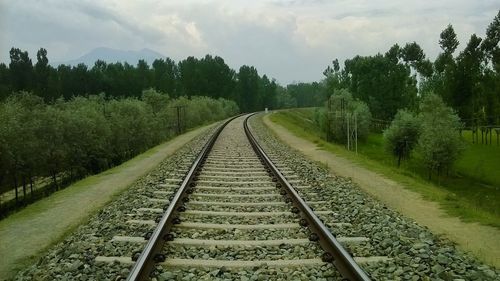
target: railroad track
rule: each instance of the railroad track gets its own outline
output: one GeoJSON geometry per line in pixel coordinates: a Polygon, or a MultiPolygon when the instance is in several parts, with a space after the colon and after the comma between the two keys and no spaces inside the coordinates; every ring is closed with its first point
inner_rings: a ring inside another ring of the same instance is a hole
{"type": "Polygon", "coordinates": [[[281,173],[267,172],[273,165],[260,163],[262,157],[258,156],[246,136],[243,116],[229,123],[200,162],[203,167],[193,169],[193,164],[218,126],[211,127],[162,162],[153,170],[141,178],[62,241],[52,247],[35,263],[20,271],[13,280],[126,280],[133,268],[141,268],[143,278],[154,281],[175,280],[326,280],[363,279],[352,275],[329,247],[311,221],[305,218],[307,211],[303,211],[287,190],[289,184],[293,188],[335,236],[335,238],[373,280],[499,280],[500,271],[487,265],[460,251],[449,241],[433,235],[429,230],[406,218],[360,191],[350,179],[329,174],[325,168],[308,160],[299,153],[286,146],[268,131],[257,115],[248,122],[251,130],[281,173]],[[155,245],[144,260],[145,267],[139,267],[139,262],[151,243],[155,245]],[[163,221],[164,212],[171,213],[172,217],[163,221]],[[287,179],[287,183],[281,180],[281,174],[287,179]],[[170,224],[178,216],[177,224],[170,224]],[[187,193],[177,196],[182,189],[187,193]]]}
{"type": "MultiPolygon", "coordinates": [[[[314,195],[307,196],[308,202],[304,201],[299,194],[306,194],[313,188],[299,179],[290,168],[273,163],[256,141],[247,125],[248,115],[238,117],[225,123],[211,138],[188,170],[181,170],[161,185],[166,190],[157,190],[151,194],[149,200],[164,208],[142,208],[138,210],[140,214],[127,221],[137,228],[133,234],[113,237],[113,242],[126,245],[142,245],[142,252],[137,251],[128,256],[97,256],[95,262],[117,262],[134,264],[127,280],[146,280],[152,278],[166,280],[180,276],[195,276],[194,270],[201,268],[208,272],[205,277],[224,277],[226,272],[233,272],[232,279],[239,272],[260,271],[277,279],[300,273],[303,268],[311,268],[325,278],[352,280],[370,280],[357,263],[386,261],[386,257],[353,257],[340,245],[366,243],[370,239],[363,237],[334,237],[317,216],[329,215],[333,213],[328,206],[328,202],[314,199],[314,195]],[[142,236],[137,235],[141,229],[156,227],[142,236]]],[[[346,227],[340,220],[329,225],[346,227]]]]}

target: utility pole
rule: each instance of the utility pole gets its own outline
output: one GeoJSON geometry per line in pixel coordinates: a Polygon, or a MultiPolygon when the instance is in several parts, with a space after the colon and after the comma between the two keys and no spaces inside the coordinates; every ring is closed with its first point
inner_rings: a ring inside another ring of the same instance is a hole
{"type": "Polygon", "coordinates": [[[332,115],[331,117],[332,111],[331,104],[331,100],[332,99],[328,98],[327,119],[326,132],[326,138],[327,142],[331,141],[331,121],[332,115]]]}
{"type": "Polygon", "coordinates": [[[358,145],[358,130],[357,115],[354,113],[347,113],[346,123],[347,127],[347,150],[355,150],[355,151],[357,155],[358,145]]]}
{"type": "Polygon", "coordinates": [[[350,150],[350,129],[349,131],[350,127],[349,125],[350,121],[350,116],[348,113],[347,120],[347,135],[346,133],[347,137],[347,150],[350,150]]]}
{"type": "Polygon", "coordinates": [[[177,122],[176,131],[178,135],[182,133],[184,130],[184,124],[183,119],[185,119],[185,105],[178,105],[176,106],[172,107],[176,109],[177,122]]]}

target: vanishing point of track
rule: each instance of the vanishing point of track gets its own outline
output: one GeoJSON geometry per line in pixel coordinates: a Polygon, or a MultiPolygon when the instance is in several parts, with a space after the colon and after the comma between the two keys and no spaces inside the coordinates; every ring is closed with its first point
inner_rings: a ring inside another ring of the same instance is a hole
{"type": "MultiPolygon", "coordinates": [[[[279,167],[277,163],[273,163],[258,143],[250,131],[247,121],[251,114],[230,119],[216,130],[193,163],[176,192],[170,198],[170,202],[161,216],[157,220],[158,224],[153,232],[146,235],[149,239],[141,254],[137,253],[131,260],[135,262],[127,280],[148,280],[155,268],[159,266],[170,268],[195,267],[254,268],[263,264],[272,267],[321,266],[332,264],[345,280],[368,280],[370,279],[317,216],[309,205],[318,205],[322,202],[305,202],[291,184],[299,181],[291,179],[287,180],[280,170],[285,171],[286,167],[279,167]],[[180,246],[189,246],[202,252],[206,247],[220,247],[235,251],[234,255],[199,255],[191,256],[182,251],[174,250],[180,246]],[[190,229],[218,230],[222,235],[217,239],[210,238],[210,230],[203,238],[190,236],[190,229]],[[290,248],[302,247],[301,254],[287,259],[290,248]],[[204,216],[220,216],[220,223],[206,223],[204,216]],[[267,231],[268,235],[263,239],[251,234],[260,231],[267,231]],[[247,259],[245,253],[261,252],[260,256],[247,259]],[[233,236],[234,232],[251,231],[248,236],[233,236]],[[261,255],[267,249],[271,249],[268,254],[261,255]]],[[[107,257],[98,257],[104,261],[107,257]]],[[[134,236],[127,239],[135,240],[134,236]]],[[[329,211],[315,211],[319,213],[329,211]]]]}

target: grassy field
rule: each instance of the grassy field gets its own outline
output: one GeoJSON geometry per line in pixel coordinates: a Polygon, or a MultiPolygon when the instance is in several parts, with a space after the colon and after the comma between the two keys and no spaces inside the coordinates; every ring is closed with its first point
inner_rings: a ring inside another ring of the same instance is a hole
{"type": "Polygon", "coordinates": [[[438,181],[435,175],[431,182],[427,181],[427,170],[420,164],[419,155],[413,155],[412,159],[404,162],[400,168],[396,168],[395,159],[384,149],[384,142],[382,134],[371,134],[366,141],[358,144],[358,154],[345,150],[344,146],[326,142],[323,137],[323,133],[315,126],[313,121],[314,107],[284,111],[271,115],[271,120],[282,125],[300,137],[313,141],[324,150],[330,151],[386,176],[421,194],[427,199],[437,201],[451,215],[457,216],[466,221],[474,221],[500,228],[500,177],[500,147],[495,145],[472,144],[470,135],[465,131],[463,135],[468,145],[462,156],[457,162],[454,171],[447,176],[441,176],[438,181]]]}

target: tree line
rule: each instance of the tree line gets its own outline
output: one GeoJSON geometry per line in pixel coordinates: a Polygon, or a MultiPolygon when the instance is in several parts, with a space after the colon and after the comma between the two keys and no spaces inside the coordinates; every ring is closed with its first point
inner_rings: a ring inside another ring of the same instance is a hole
{"type": "Polygon", "coordinates": [[[181,128],[192,127],[224,118],[237,113],[277,108],[284,104],[296,106],[274,80],[259,74],[255,67],[243,65],[236,71],[230,68],[221,57],[208,55],[202,58],[189,57],[177,63],[169,58],[155,60],[151,66],[142,59],[135,66],[125,62],[107,63],[98,59],[91,68],[85,64],[50,66],[46,49],[39,48],[34,64],[27,52],[13,47],[10,51],[10,64],[0,63],[0,192],[15,189],[15,204],[21,191],[25,201],[27,193],[31,194],[29,200],[33,199],[33,185],[43,179],[50,188],[43,192],[51,192],[75,180],[113,167],[180,132],[181,128]]]}
{"type": "Polygon", "coordinates": [[[454,54],[459,45],[457,37],[452,25],[448,25],[441,33],[438,41],[442,51],[434,61],[429,60],[420,46],[414,41],[401,46],[395,44],[384,54],[377,54],[373,56],[358,56],[345,60],[343,68],[336,58],[324,72],[325,79],[319,85],[326,94],[310,95],[308,102],[314,96],[324,99],[325,106],[317,110],[314,117],[316,122],[326,133],[327,137],[337,142],[346,143],[346,125],[354,115],[358,123],[357,135],[362,141],[374,127],[369,124],[382,124],[387,150],[396,157],[398,166],[415,151],[429,171],[429,180],[435,171],[438,176],[444,172],[448,172],[465,147],[459,133],[463,129],[489,128],[500,127],[500,10],[487,28],[484,40],[473,33],[461,52],[454,54]]]}
{"type": "Polygon", "coordinates": [[[393,119],[397,111],[402,108],[413,109],[418,108],[419,100],[425,96],[433,93],[441,97],[446,105],[453,108],[466,126],[483,125],[500,125],[500,10],[487,28],[485,38],[472,34],[462,51],[456,54],[459,41],[452,25],[448,25],[441,33],[438,42],[441,48],[441,52],[433,62],[427,58],[422,48],[415,42],[410,42],[402,46],[395,44],[384,54],[377,54],[373,56],[356,56],[351,59],[347,59],[342,68],[336,58],[324,72],[325,78],[323,84],[328,95],[332,94],[339,89],[346,89],[352,93],[353,97],[366,103],[369,107],[373,117],[389,121],[393,119]]]}
{"type": "Polygon", "coordinates": [[[75,66],[61,65],[55,68],[50,65],[45,48],[38,50],[34,64],[26,51],[15,48],[10,49],[10,61],[8,65],[0,63],[0,100],[19,90],[31,91],[46,101],[53,101],[61,97],[67,100],[74,96],[94,95],[103,92],[110,97],[140,97],[143,89],[152,88],[173,97],[188,96],[204,96],[234,100],[243,112],[280,108],[322,106],[337,89],[347,89],[354,97],[366,103],[369,107],[373,118],[390,122],[400,108],[416,109],[423,95],[434,93],[441,97],[447,105],[455,109],[461,119],[467,126],[500,124],[499,69],[500,53],[498,45],[500,34],[500,20],[498,14],[486,29],[485,39],[473,34],[462,51],[456,54],[459,43],[452,25],[448,25],[437,39],[442,51],[433,62],[428,58],[417,42],[410,42],[402,46],[395,44],[386,52],[370,56],[356,56],[345,61],[342,67],[336,58],[323,72],[325,77],[322,81],[309,83],[294,83],[283,87],[265,75],[260,76],[256,68],[244,65],[237,71],[230,68],[221,57],[208,55],[202,58],[189,57],[177,63],[169,58],[155,60],[150,66],[142,59],[135,66],[127,63],[108,63],[98,60],[92,67],[81,64],[75,66]]]}
{"type": "Polygon", "coordinates": [[[336,59],[323,71],[324,79],[319,82],[290,84],[278,92],[278,100],[286,100],[280,103],[280,107],[294,107],[323,106],[332,94],[344,89],[350,92],[353,98],[367,104],[374,120],[389,124],[399,109],[417,110],[421,99],[427,94],[436,94],[449,106],[455,110],[466,127],[500,125],[500,11],[487,28],[485,39],[473,33],[461,52],[456,53],[459,43],[452,24],[445,27],[436,41],[442,49],[435,60],[431,61],[417,42],[409,42],[402,46],[395,44],[384,53],[368,56],[356,56],[345,60],[343,65],[336,59]]]}
{"type": "MultiPolygon", "coordinates": [[[[348,101],[347,109],[353,111],[363,128],[359,133],[360,137],[366,136],[371,124],[380,121],[388,126],[395,117],[393,132],[386,131],[387,142],[395,144],[390,149],[401,160],[408,156],[413,147],[408,145],[408,134],[422,140],[441,135],[419,126],[417,134],[411,128],[415,122],[434,124],[453,129],[445,132],[457,132],[459,126],[471,127],[500,125],[500,11],[487,28],[485,38],[472,35],[461,52],[456,53],[459,43],[452,25],[448,25],[437,39],[442,51],[432,62],[416,42],[410,42],[402,46],[395,44],[385,53],[371,56],[358,56],[345,60],[343,67],[336,58],[323,72],[325,78],[319,82],[291,84],[283,87],[265,75],[260,75],[255,67],[243,65],[236,71],[230,68],[221,57],[208,55],[202,58],[189,57],[177,63],[169,58],[155,60],[151,66],[141,59],[135,66],[127,63],[108,63],[98,60],[92,67],[83,64],[50,66],[45,48],[38,49],[34,65],[27,51],[16,48],[10,49],[10,61],[8,65],[0,63],[0,93],[2,126],[0,133],[0,187],[7,176],[16,180],[15,186],[26,184],[36,174],[48,176],[55,173],[33,168],[34,160],[27,161],[29,152],[36,154],[34,147],[54,158],[62,157],[65,169],[57,168],[56,173],[67,173],[70,178],[99,171],[122,161],[165,138],[165,123],[175,119],[172,107],[168,110],[162,107],[189,104],[186,114],[192,124],[201,123],[205,115],[217,111],[201,104],[215,102],[214,108],[223,108],[220,117],[239,110],[243,112],[280,108],[328,105],[314,118],[325,128],[326,111],[342,107],[348,101]],[[436,119],[421,114],[424,108],[429,109],[433,103],[441,106],[439,119],[450,121],[441,123],[436,119]],[[86,128],[93,137],[84,142],[64,132],[86,128]],[[129,110],[142,117],[135,121],[125,114],[129,110]],[[142,134],[145,138],[124,135],[125,130],[142,134]],[[136,125],[113,124],[125,120],[136,125]],[[67,151],[61,154],[55,147],[66,147],[67,151]],[[142,133],[138,127],[149,129],[149,133],[142,133]],[[58,132],[44,135],[44,130],[58,132]],[[37,142],[47,141],[46,147],[37,142]],[[93,127],[93,122],[104,127],[93,127]],[[21,91],[33,94],[15,94],[21,91]],[[23,140],[21,148],[17,140],[23,140]],[[455,112],[461,121],[454,117],[455,112]]],[[[431,170],[451,165],[432,162],[436,159],[428,163],[431,170]]],[[[435,155],[446,152],[449,146],[440,146],[443,150],[431,152],[435,155]]],[[[341,141],[345,138],[337,131],[333,136],[341,141]]],[[[59,161],[54,161],[44,167],[60,166],[59,161]]],[[[459,145],[456,150],[447,151],[456,157],[459,145]]],[[[342,128],[342,124],[338,124],[330,130],[342,128]]],[[[421,144],[421,148],[435,146],[421,144]]],[[[413,145],[419,141],[413,137],[413,145]]],[[[451,139],[450,145],[457,142],[451,139]]]]}
{"type": "Polygon", "coordinates": [[[221,57],[208,55],[200,59],[191,56],[177,63],[169,58],[157,59],[150,65],[142,59],[135,66],[126,62],[107,63],[101,60],[96,61],[93,66],[81,64],[74,66],[64,64],[54,67],[50,65],[46,49],[41,48],[37,51],[35,64],[26,51],[13,47],[10,51],[10,64],[0,63],[0,101],[5,99],[13,93],[20,91],[29,91],[40,97],[46,102],[52,102],[60,98],[68,100],[76,96],[96,95],[103,93],[107,96],[115,98],[132,97],[140,97],[143,90],[152,88],[160,92],[167,93],[171,98],[180,97],[205,96],[215,98],[223,98],[235,101],[243,112],[257,111],[266,108],[272,109],[311,106],[317,106],[325,100],[326,92],[320,82],[292,84],[284,87],[266,75],[260,76],[256,68],[252,66],[242,65],[237,72],[230,68],[221,57]]]}
{"type": "Polygon", "coordinates": [[[43,192],[52,192],[69,183],[88,175],[97,173],[115,166],[141,153],[178,133],[179,117],[183,128],[190,128],[232,116],[238,113],[239,109],[235,102],[221,98],[216,99],[202,96],[172,98],[166,94],[150,89],[142,92],[141,97],[113,98],[103,94],[84,97],[74,97],[66,101],[60,98],[51,103],[47,103],[39,96],[26,92],[21,92],[11,95],[0,103],[0,190],[5,191],[14,189],[16,204],[22,191],[24,200],[30,199],[27,193],[33,197],[33,184],[41,179],[46,179],[50,188],[43,192]],[[177,106],[187,108],[178,116],[176,110],[177,106]]]}
{"type": "Polygon", "coordinates": [[[277,91],[278,85],[274,79],[270,79],[265,75],[260,76],[256,68],[252,66],[242,65],[237,72],[229,67],[221,57],[208,55],[200,59],[191,56],[177,63],[170,58],[156,59],[150,66],[145,60],[139,60],[135,66],[125,62],[107,63],[101,60],[96,61],[92,67],[84,64],[73,66],[63,64],[53,68],[49,63],[46,49],[40,48],[36,55],[36,62],[33,63],[27,52],[13,47],[10,51],[10,61],[8,65],[0,62],[0,100],[4,100],[13,93],[20,91],[32,92],[46,102],[53,102],[61,97],[67,100],[77,96],[97,95],[103,93],[112,98],[140,97],[144,89],[152,88],[159,92],[166,93],[173,98],[182,97],[205,96],[217,99],[222,98],[235,101],[243,112],[257,111],[266,108],[278,108],[277,91]]]}

